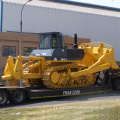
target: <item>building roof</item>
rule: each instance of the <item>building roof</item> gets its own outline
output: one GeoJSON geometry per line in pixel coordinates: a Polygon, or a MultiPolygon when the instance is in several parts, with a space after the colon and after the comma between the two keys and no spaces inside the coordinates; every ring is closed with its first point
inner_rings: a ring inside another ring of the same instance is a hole
{"type": "MultiPolygon", "coordinates": [[[[31,2],[27,3],[27,5],[32,6],[42,7],[46,8],[57,9],[66,11],[79,12],[89,14],[101,15],[105,16],[114,17],[120,17],[120,12],[116,11],[114,11],[103,9],[94,8],[82,6],[78,6],[70,4],[58,3],[60,2],[56,3],[58,2],[53,3],[55,2],[46,1],[38,0],[34,0],[31,2]]],[[[1,0],[4,2],[9,3],[20,4],[24,4],[26,0],[1,0]]]]}
{"type": "Polygon", "coordinates": [[[43,0],[46,1],[50,1],[57,2],[61,2],[69,4],[79,5],[92,7],[104,9],[115,10],[116,11],[120,11],[120,8],[117,8],[108,6],[100,5],[89,3],[81,2],[77,1],[65,0],[43,0]]]}

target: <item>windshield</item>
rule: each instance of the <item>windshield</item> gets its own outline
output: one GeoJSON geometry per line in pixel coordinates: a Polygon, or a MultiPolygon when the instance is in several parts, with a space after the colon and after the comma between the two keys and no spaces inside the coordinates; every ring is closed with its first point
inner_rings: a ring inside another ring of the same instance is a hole
{"type": "Polygon", "coordinates": [[[41,37],[40,35],[40,48],[50,48],[51,46],[51,36],[42,35],[41,37]]]}

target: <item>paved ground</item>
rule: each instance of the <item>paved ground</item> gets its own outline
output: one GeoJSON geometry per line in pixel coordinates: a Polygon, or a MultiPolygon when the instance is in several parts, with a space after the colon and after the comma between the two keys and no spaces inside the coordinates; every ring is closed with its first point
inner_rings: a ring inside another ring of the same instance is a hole
{"type": "Polygon", "coordinates": [[[13,108],[28,107],[37,106],[52,105],[60,104],[69,103],[80,102],[84,101],[88,101],[103,100],[120,100],[120,91],[111,91],[111,92],[95,94],[91,94],[78,96],[64,97],[54,98],[50,98],[40,99],[27,101],[26,103],[19,105],[14,105],[9,103],[8,105],[1,107],[0,108],[0,109],[13,108]]]}

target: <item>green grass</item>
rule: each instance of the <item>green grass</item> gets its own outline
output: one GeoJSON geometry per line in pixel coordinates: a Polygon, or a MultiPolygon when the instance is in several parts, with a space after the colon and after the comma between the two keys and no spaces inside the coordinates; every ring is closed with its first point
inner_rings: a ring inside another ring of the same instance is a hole
{"type": "Polygon", "coordinates": [[[120,120],[120,113],[119,115],[120,109],[120,101],[118,100],[103,100],[105,101],[100,100],[102,101],[97,101],[83,102],[67,104],[55,105],[45,106],[33,107],[23,108],[19,108],[1,109],[0,112],[0,120],[120,120]]]}
{"type": "Polygon", "coordinates": [[[120,106],[114,106],[116,107],[111,107],[111,109],[107,110],[94,110],[90,112],[90,111],[83,113],[85,114],[94,115],[90,118],[86,118],[85,120],[120,120],[120,116],[119,112],[120,110],[120,106]]]}

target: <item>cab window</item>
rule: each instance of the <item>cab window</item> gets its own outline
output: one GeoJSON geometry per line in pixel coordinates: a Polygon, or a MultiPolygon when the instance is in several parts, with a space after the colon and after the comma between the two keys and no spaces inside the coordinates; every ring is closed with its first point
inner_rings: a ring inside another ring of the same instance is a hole
{"type": "Polygon", "coordinates": [[[51,36],[48,36],[44,35],[40,37],[40,48],[45,48],[43,49],[50,48],[51,48],[51,36]]]}

